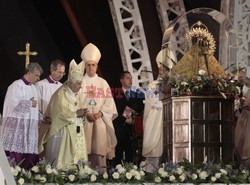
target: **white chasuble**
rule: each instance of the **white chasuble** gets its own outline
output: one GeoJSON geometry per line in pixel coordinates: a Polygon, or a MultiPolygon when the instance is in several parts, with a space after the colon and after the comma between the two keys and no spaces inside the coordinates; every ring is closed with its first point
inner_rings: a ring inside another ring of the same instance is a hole
{"type": "Polygon", "coordinates": [[[110,159],[114,157],[114,153],[115,147],[117,142],[113,125],[112,121],[117,117],[117,112],[114,100],[112,95],[111,90],[107,82],[96,74],[94,77],[89,77],[86,73],[83,79],[81,92],[81,106],[88,109],[90,112],[95,113],[102,112],[103,116],[94,122],[87,123],[85,126],[85,133],[86,137],[87,147],[88,154],[97,154],[102,156],[106,156],[110,159]]]}
{"type": "Polygon", "coordinates": [[[46,144],[45,155],[46,159],[53,163],[52,165],[61,168],[66,168],[71,165],[75,164],[79,161],[87,161],[87,155],[85,138],[84,131],[84,118],[77,118],[76,111],[80,108],[79,99],[79,95],[72,92],[68,86],[65,84],[54,93],[52,97],[45,113],[45,116],[51,120],[51,127],[48,131],[43,137],[43,139],[39,148],[39,152],[42,152],[44,149],[44,144],[46,144]],[[78,125],[81,129],[76,129],[78,125]]]}

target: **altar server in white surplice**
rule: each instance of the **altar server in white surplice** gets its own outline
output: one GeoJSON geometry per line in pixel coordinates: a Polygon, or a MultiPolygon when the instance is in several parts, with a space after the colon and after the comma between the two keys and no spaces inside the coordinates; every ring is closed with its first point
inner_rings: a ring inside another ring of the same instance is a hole
{"type": "Polygon", "coordinates": [[[150,173],[154,172],[158,167],[159,159],[163,152],[163,107],[161,99],[162,94],[160,87],[161,82],[163,77],[169,74],[169,72],[173,65],[171,61],[163,62],[163,58],[166,53],[166,50],[161,50],[158,54],[156,58],[157,66],[158,64],[159,75],[157,79],[149,84],[145,96],[145,105],[143,121],[143,149],[142,154],[146,159],[146,165],[145,170],[150,173]],[[164,66],[166,62],[168,66],[164,66]]]}
{"type": "Polygon", "coordinates": [[[110,88],[107,82],[103,78],[99,77],[96,73],[98,67],[98,63],[101,57],[101,53],[97,47],[90,42],[83,50],[81,54],[81,58],[85,63],[86,73],[83,78],[82,88],[81,91],[83,108],[84,107],[88,108],[89,112],[87,115],[88,122],[85,127],[86,140],[87,144],[87,149],[89,156],[89,160],[92,166],[99,167],[103,167],[101,172],[104,172],[106,167],[106,159],[112,159],[115,154],[115,147],[117,142],[113,125],[112,121],[117,117],[117,112],[115,103],[113,98],[111,92],[110,88]]]}
{"type": "Polygon", "coordinates": [[[8,88],[5,98],[3,110],[2,123],[2,129],[1,138],[3,145],[3,147],[6,152],[6,154],[18,164],[22,161],[21,167],[28,169],[37,162],[38,146],[38,134],[39,114],[37,101],[38,99],[38,95],[37,90],[34,84],[38,81],[43,71],[41,67],[38,63],[30,63],[26,68],[24,76],[20,79],[13,82],[8,88]]]}
{"type": "Polygon", "coordinates": [[[50,99],[56,90],[60,87],[61,87],[62,83],[59,82],[65,74],[65,63],[60,60],[57,59],[52,61],[50,67],[50,75],[46,78],[36,83],[36,85],[39,95],[39,101],[38,103],[40,112],[43,114],[44,114],[49,103],[50,99]]]}

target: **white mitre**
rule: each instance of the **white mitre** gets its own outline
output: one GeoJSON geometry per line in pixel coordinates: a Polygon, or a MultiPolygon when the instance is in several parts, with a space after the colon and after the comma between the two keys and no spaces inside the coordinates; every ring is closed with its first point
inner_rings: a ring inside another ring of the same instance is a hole
{"type": "Polygon", "coordinates": [[[85,46],[81,53],[81,57],[84,62],[93,61],[97,62],[98,63],[101,57],[101,55],[100,51],[94,44],[90,43],[86,46],[85,46]]]}
{"type": "Polygon", "coordinates": [[[82,81],[83,76],[84,72],[85,66],[83,61],[81,62],[77,65],[77,64],[73,58],[71,62],[70,61],[69,69],[68,80],[76,82],[74,81],[82,81]]]}
{"type": "Polygon", "coordinates": [[[167,66],[170,70],[171,68],[172,70],[173,64],[174,66],[173,61],[175,61],[175,57],[173,53],[170,49],[166,48],[164,49],[163,49],[157,54],[156,59],[157,64],[158,68],[163,65],[167,66]]]}

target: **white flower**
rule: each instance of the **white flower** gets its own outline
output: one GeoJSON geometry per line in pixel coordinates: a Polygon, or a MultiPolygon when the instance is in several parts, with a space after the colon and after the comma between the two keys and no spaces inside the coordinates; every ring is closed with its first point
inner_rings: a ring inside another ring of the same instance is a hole
{"type": "Polygon", "coordinates": [[[48,168],[46,168],[46,172],[47,174],[51,174],[53,171],[50,167],[48,168]]]}
{"type": "Polygon", "coordinates": [[[181,175],[183,173],[183,169],[181,168],[177,168],[177,174],[181,175]]]}
{"type": "Polygon", "coordinates": [[[123,167],[118,169],[118,173],[122,174],[122,173],[126,172],[126,169],[123,167]]]}
{"type": "Polygon", "coordinates": [[[69,179],[72,183],[75,179],[75,175],[72,174],[68,176],[69,179]]]}
{"type": "Polygon", "coordinates": [[[164,171],[161,175],[162,178],[168,177],[168,172],[164,171]]]}
{"type": "Polygon", "coordinates": [[[47,179],[45,177],[41,177],[40,181],[41,183],[45,183],[47,179]]]}
{"type": "Polygon", "coordinates": [[[129,171],[131,172],[130,173],[134,176],[136,175],[136,171],[133,169],[129,171]]]}
{"type": "Polygon", "coordinates": [[[175,182],[175,178],[176,179],[174,175],[172,175],[169,177],[169,181],[173,182],[174,180],[175,182]]]}
{"type": "Polygon", "coordinates": [[[154,180],[154,181],[158,183],[161,182],[161,178],[158,176],[156,176],[154,180]]]}
{"type": "Polygon", "coordinates": [[[139,181],[140,179],[141,181],[141,175],[140,174],[136,174],[135,177],[135,179],[139,181]]]}
{"type": "Polygon", "coordinates": [[[179,176],[179,178],[181,181],[182,183],[184,181],[186,177],[185,178],[185,174],[184,176],[183,174],[179,176]]]}
{"type": "Polygon", "coordinates": [[[18,180],[18,184],[23,185],[25,181],[23,180],[25,179],[21,178],[18,180]]]}
{"type": "Polygon", "coordinates": [[[15,168],[19,173],[21,170],[22,169],[18,166],[15,166],[15,168]]]}
{"type": "Polygon", "coordinates": [[[133,169],[137,170],[139,168],[135,165],[134,164],[133,169]]]}
{"type": "Polygon", "coordinates": [[[39,168],[37,166],[33,166],[31,170],[36,173],[40,172],[39,171],[39,168]]]}
{"type": "Polygon", "coordinates": [[[114,172],[112,175],[113,178],[115,179],[119,179],[120,176],[118,172],[114,172]]]}
{"type": "Polygon", "coordinates": [[[223,175],[227,175],[227,171],[223,169],[220,169],[220,171],[223,175]]]}
{"type": "Polygon", "coordinates": [[[41,179],[41,175],[36,175],[35,178],[36,180],[40,180],[41,179]]]}
{"type": "Polygon", "coordinates": [[[217,180],[216,177],[212,176],[211,179],[212,182],[215,182],[217,180]]]}
{"type": "Polygon", "coordinates": [[[188,83],[184,81],[183,82],[182,80],[181,85],[185,86],[189,84],[188,83]]]}
{"type": "Polygon", "coordinates": [[[201,70],[198,71],[198,74],[201,75],[205,75],[206,71],[201,69],[201,70]]]}
{"type": "Polygon", "coordinates": [[[15,169],[12,167],[11,166],[11,171],[14,176],[17,176],[19,172],[15,169]]]}
{"type": "Polygon", "coordinates": [[[221,176],[221,173],[216,173],[215,176],[218,180],[221,176]]]}
{"type": "Polygon", "coordinates": [[[191,177],[193,179],[191,180],[196,180],[198,176],[196,175],[198,174],[193,173],[191,177]]]}
{"type": "Polygon", "coordinates": [[[141,176],[145,176],[145,172],[141,170],[140,173],[141,176]]]}
{"type": "Polygon", "coordinates": [[[29,180],[32,176],[32,175],[31,171],[27,171],[26,174],[26,175],[29,180]]]}
{"type": "Polygon", "coordinates": [[[90,177],[91,182],[97,181],[95,180],[97,179],[96,175],[91,175],[91,179],[90,177]]]}
{"type": "Polygon", "coordinates": [[[55,169],[52,170],[55,175],[58,175],[58,171],[55,169]]]}
{"type": "Polygon", "coordinates": [[[205,180],[208,176],[208,175],[206,171],[202,171],[199,175],[199,178],[205,180]]]}
{"type": "Polygon", "coordinates": [[[163,174],[165,172],[164,167],[163,169],[162,167],[158,169],[158,173],[161,174],[163,174]]]}
{"type": "Polygon", "coordinates": [[[103,175],[104,180],[105,179],[108,179],[108,173],[106,171],[103,175]]]}
{"type": "Polygon", "coordinates": [[[119,164],[117,166],[116,164],[116,169],[119,169],[123,167],[121,166],[123,165],[119,164]]]}
{"type": "Polygon", "coordinates": [[[84,165],[84,169],[85,173],[86,173],[90,175],[91,174],[93,170],[90,168],[88,168],[90,167],[86,165],[85,167],[84,165]]]}
{"type": "Polygon", "coordinates": [[[79,172],[79,176],[83,177],[85,173],[85,169],[86,168],[80,167],[79,172]]]}
{"type": "Polygon", "coordinates": [[[126,174],[126,178],[130,180],[132,178],[132,174],[128,172],[126,174]]]}

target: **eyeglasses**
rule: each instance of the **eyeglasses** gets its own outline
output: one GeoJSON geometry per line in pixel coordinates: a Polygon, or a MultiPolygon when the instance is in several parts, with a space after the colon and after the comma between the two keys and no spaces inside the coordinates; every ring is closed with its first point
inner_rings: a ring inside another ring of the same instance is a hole
{"type": "Polygon", "coordinates": [[[57,73],[64,76],[66,73],[64,72],[55,71],[57,72],[57,73]]]}

